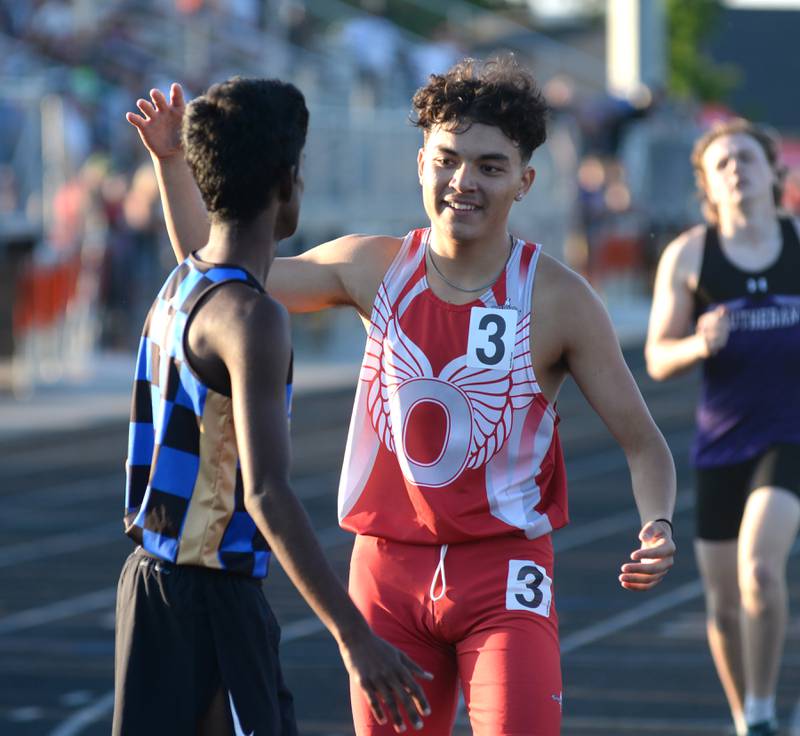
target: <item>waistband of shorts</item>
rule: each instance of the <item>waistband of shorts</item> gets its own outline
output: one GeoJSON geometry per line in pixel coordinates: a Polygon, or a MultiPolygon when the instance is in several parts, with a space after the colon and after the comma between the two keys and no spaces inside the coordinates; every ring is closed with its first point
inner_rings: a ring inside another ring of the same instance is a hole
{"type": "Polygon", "coordinates": [[[355,534],[356,544],[364,544],[370,546],[415,550],[438,550],[445,544],[449,550],[469,550],[473,548],[488,550],[497,548],[526,550],[531,549],[548,551],[552,556],[552,535],[548,533],[531,539],[521,535],[509,534],[492,536],[456,541],[439,541],[428,544],[415,543],[363,534],[355,534]]]}
{"type": "Polygon", "coordinates": [[[217,578],[221,578],[246,582],[259,588],[263,579],[249,576],[226,570],[196,565],[179,564],[158,556],[142,547],[141,545],[137,545],[132,554],[132,555],[152,561],[158,565],[163,569],[168,571],[177,570],[185,571],[217,578]]]}

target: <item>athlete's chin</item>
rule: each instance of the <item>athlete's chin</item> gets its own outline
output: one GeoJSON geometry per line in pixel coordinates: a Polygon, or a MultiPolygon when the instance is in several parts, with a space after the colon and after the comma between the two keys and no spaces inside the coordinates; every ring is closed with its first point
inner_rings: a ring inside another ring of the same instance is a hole
{"type": "Polygon", "coordinates": [[[484,229],[475,223],[458,222],[448,218],[443,218],[433,223],[436,230],[452,240],[476,240],[481,238],[484,229]]]}

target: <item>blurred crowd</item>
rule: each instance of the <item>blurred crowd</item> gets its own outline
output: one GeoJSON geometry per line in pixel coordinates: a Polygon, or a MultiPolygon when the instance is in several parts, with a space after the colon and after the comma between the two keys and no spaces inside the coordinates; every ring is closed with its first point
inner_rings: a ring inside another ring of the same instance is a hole
{"type": "MultiPolygon", "coordinates": [[[[191,94],[232,73],[289,76],[301,86],[312,104],[337,102],[352,109],[388,106],[407,109],[410,95],[432,72],[443,71],[465,54],[485,55],[488,42],[444,17],[430,23],[424,33],[410,31],[393,20],[384,0],[321,2],[310,0],[151,0],[0,0],[0,237],[17,214],[32,224],[37,244],[27,269],[63,262],[78,263],[84,278],[83,298],[95,301],[97,341],[108,347],[132,349],[152,292],[172,263],[151,166],[124,115],[153,85],[164,89],[172,79],[180,79],[191,94]],[[33,123],[42,126],[40,147],[31,131],[33,123]]],[[[661,246],[697,216],[688,151],[700,125],[699,111],[675,104],[655,89],[621,100],[564,72],[542,80],[553,111],[553,126],[565,133],[570,149],[563,157],[564,173],[576,180],[575,215],[562,251],[566,261],[602,287],[644,290],[661,246]]],[[[786,198],[788,208],[800,210],[800,174],[790,175],[786,198]]],[[[31,324],[25,314],[16,323],[31,324]]],[[[509,48],[500,37],[496,48],[509,48]]]]}

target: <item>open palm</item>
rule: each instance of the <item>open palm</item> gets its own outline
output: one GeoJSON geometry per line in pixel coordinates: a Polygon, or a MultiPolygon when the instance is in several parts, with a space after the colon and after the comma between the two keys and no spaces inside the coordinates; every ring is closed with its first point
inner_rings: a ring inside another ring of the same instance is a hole
{"type": "Polygon", "coordinates": [[[181,123],[185,107],[182,87],[177,83],[173,83],[170,88],[169,102],[159,89],[151,90],[150,95],[152,102],[145,99],[139,99],[136,104],[142,115],[130,112],[126,114],[127,121],[136,127],[145,146],[154,157],[166,158],[180,151],[181,146],[180,139],[181,123]]]}

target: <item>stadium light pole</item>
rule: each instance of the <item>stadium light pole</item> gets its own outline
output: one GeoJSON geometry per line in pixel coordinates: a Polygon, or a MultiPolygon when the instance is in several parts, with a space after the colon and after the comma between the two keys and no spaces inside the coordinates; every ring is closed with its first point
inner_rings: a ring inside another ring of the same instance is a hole
{"type": "Polygon", "coordinates": [[[607,91],[614,96],[630,100],[635,103],[650,91],[663,88],[666,77],[666,14],[663,0],[608,0],[606,16],[606,43],[607,91]]]}

